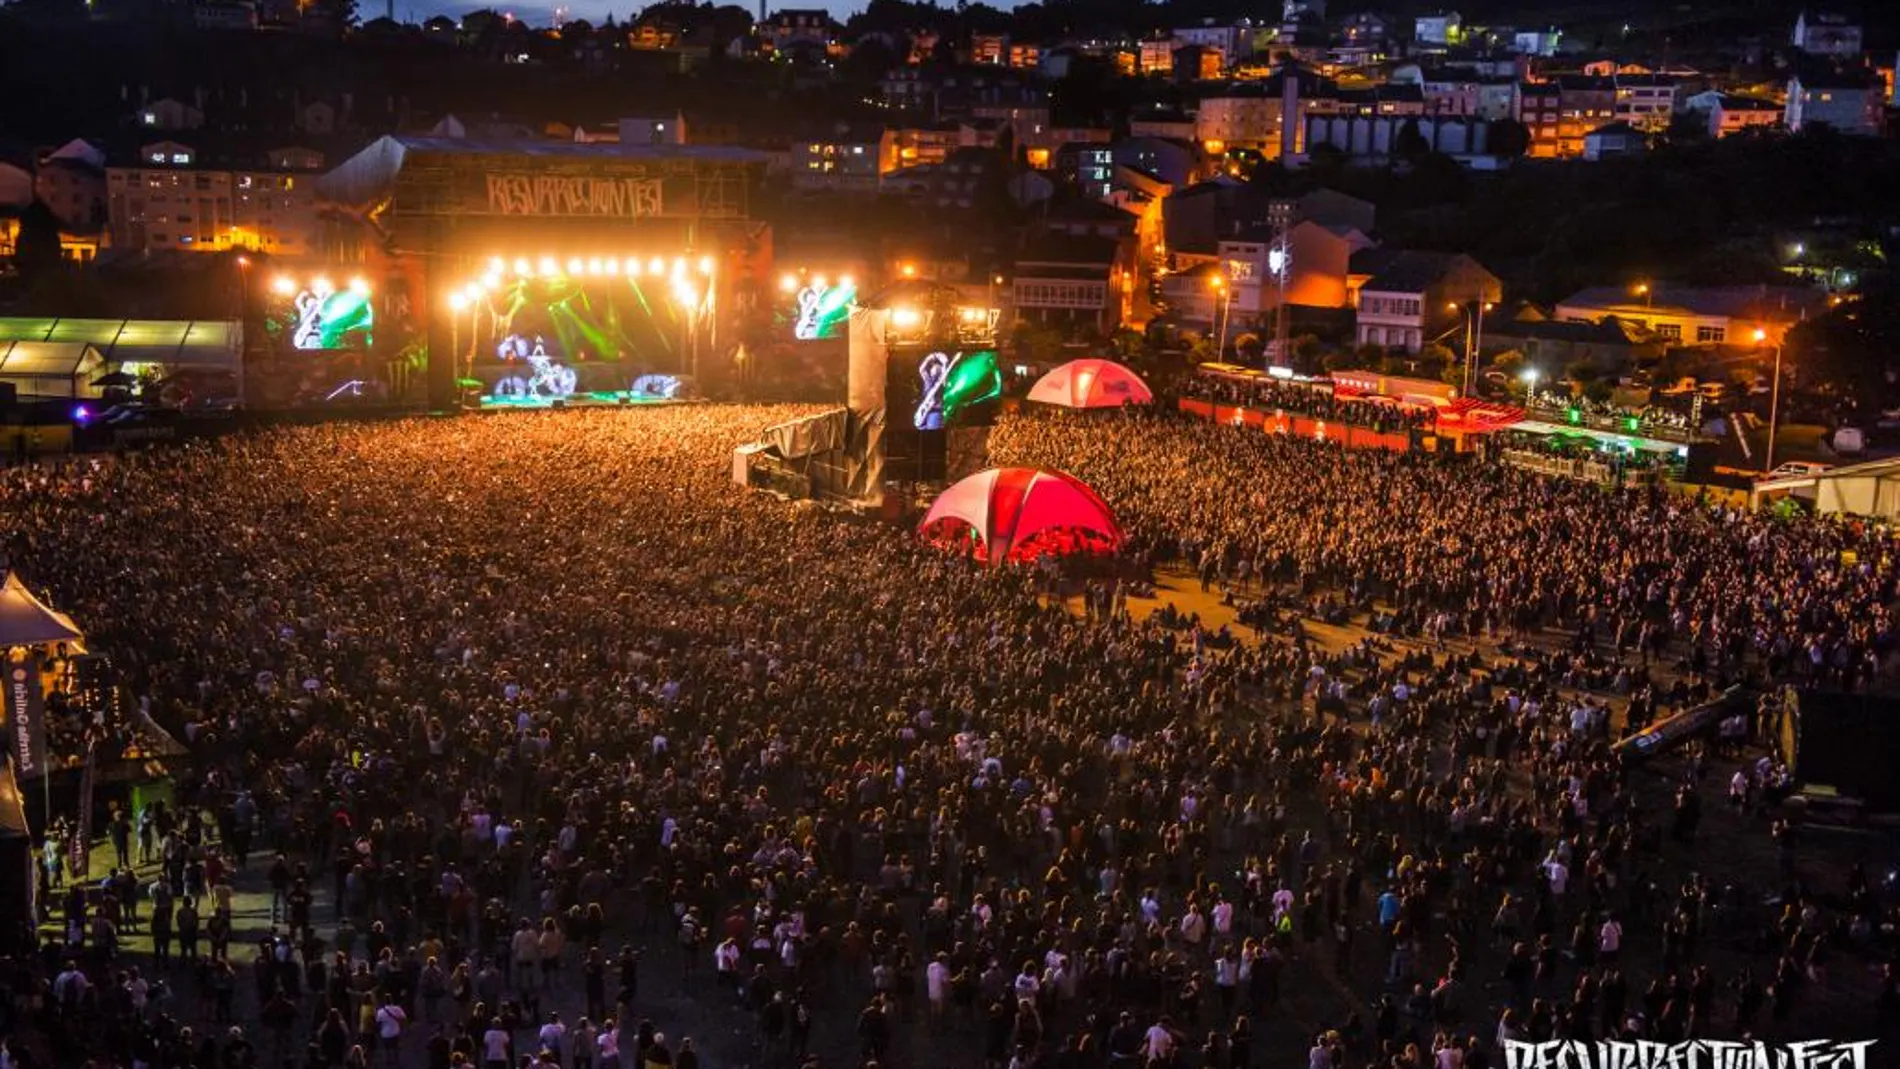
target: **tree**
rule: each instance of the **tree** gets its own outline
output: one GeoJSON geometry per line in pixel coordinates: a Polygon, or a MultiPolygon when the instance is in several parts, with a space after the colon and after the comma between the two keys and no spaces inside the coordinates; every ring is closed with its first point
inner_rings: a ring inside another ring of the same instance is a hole
{"type": "Polygon", "coordinates": [[[1062,332],[1055,327],[1029,320],[1022,320],[1016,327],[1013,338],[1019,355],[1028,362],[1052,363],[1060,356],[1064,339],[1062,332]]]}
{"type": "Polygon", "coordinates": [[[1863,287],[1860,297],[1794,326],[1785,340],[1787,363],[1799,371],[1802,382],[1830,386],[1844,395],[1884,405],[1892,400],[1900,383],[1900,283],[1884,277],[1863,287]]]}
{"type": "Polygon", "coordinates": [[[1447,346],[1434,342],[1423,347],[1418,356],[1421,371],[1431,377],[1442,377],[1455,368],[1459,374],[1458,378],[1445,380],[1455,385],[1462,382],[1462,365],[1457,355],[1447,346]]]}
{"type": "Polygon", "coordinates": [[[1490,369],[1504,376],[1507,390],[1514,392],[1523,389],[1522,376],[1525,366],[1525,357],[1519,350],[1510,349],[1496,354],[1491,360],[1490,369]]]}
{"type": "Polygon", "coordinates": [[[1671,118],[1666,129],[1665,139],[1670,146],[1690,146],[1705,143],[1710,140],[1709,120],[1705,112],[1694,110],[1676,112],[1671,118]]]}
{"type": "Polygon", "coordinates": [[[1491,121],[1487,128],[1487,145],[1491,154],[1508,159],[1520,158],[1528,152],[1531,142],[1531,131],[1522,123],[1510,117],[1491,121]]]}
{"type": "Polygon", "coordinates": [[[1418,120],[1414,118],[1408,118],[1400,128],[1394,142],[1394,154],[1407,162],[1415,162],[1431,151],[1431,147],[1422,134],[1418,120]]]}
{"type": "Polygon", "coordinates": [[[49,273],[61,266],[62,254],[59,219],[42,201],[36,200],[21,214],[14,258],[16,268],[22,277],[31,280],[49,273]]]}

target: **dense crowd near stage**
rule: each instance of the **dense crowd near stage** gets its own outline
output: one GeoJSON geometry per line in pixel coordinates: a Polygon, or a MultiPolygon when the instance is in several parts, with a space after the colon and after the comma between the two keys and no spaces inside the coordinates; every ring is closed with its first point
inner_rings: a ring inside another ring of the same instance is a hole
{"type": "Polygon", "coordinates": [[[1656,492],[1609,494],[1471,462],[1364,452],[1161,415],[1004,416],[990,442],[995,461],[1061,468],[1092,483],[1130,532],[1124,558],[1060,602],[1046,568],[987,568],[919,544],[906,530],[732,487],[729,452],[796,408],[694,406],[291,428],[127,456],[95,468],[0,472],[0,552],[33,588],[80,622],[157,722],[189,745],[172,806],[118,814],[104,853],[124,875],[93,885],[41,867],[45,928],[0,961],[0,1066],[183,1069],[429,1067],[956,1069],[1497,1069],[1506,1040],[1895,1037],[1900,1004],[1886,848],[1824,838],[1783,811],[1788,775],[1763,745],[1729,736],[1638,768],[1610,752],[1618,734],[1746,683],[1889,687],[1896,567],[1888,536],[1841,523],[1772,521],[1656,492]],[[1189,610],[1130,613],[1156,572],[1185,575],[1247,623],[1202,627],[1189,610]]]}

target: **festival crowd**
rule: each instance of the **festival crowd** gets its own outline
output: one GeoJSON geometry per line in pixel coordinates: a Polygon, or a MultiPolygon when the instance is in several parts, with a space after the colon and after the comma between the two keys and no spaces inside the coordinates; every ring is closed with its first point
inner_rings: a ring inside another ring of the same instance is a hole
{"type": "Polygon", "coordinates": [[[1194,375],[1180,377],[1178,387],[1182,396],[1227,405],[1235,405],[1310,417],[1383,431],[1429,430],[1436,424],[1435,410],[1429,406],[1401,403],[1392,399],[1339,393],[1329,384],[1312,384],[1266,379],[1244,380],[1228,376],[1194,375]]]}
{"type": "Polygon", "coordinates": [[[1786,526],[1658,495],[1609,496],[1490,468],[1274,439],[1250,430],[1123,413],[1106,420],[1006,417],[991,439],[996,461],[1061,467],[1092,483],[1131,531],[1130,565],[1183,563],[1262,620],[1247,642],[1170,613],[1134,620],[1126,593],[1090,586],[1082,612],[1045,595],[1038,573],[983,566],[920,546],[905,530],[733,488],[729,452],[799,409],[694,406],[290,428],[131,456],[82,477],[21,468],[0,477],[5,562],[84,626],[152,717],[190,746],[172,805],[112,814],[113,880],[45,872],[40,938],[0,961],[0,1066],[686,1069],[789,1065],[1012,1069],[1489,1069],[1510,1039],[1891,1033],[1898,1009],[1888,883],[1857,863],[1828,868],[1772,804],[1787,777],[1772,759],[1700,752],[1654,776],[1611,754],[1611,738],[1744,679],[1795,678],[1860,688],[1886,678],[1894,575],[1887,541],[1841,525],[1786,526]]]}

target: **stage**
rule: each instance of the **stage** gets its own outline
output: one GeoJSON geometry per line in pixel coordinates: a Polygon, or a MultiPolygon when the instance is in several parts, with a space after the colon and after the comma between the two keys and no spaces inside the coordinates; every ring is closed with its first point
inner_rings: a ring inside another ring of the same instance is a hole
{"type": "Polygon", "coordinates": [[[491,395],[480,396],[476,409],[485,412],[614,408],[667,406],[706,403],[699,400],[655,396],[632,391],[596,391],[574,394],[559,398],[546,396],[497,398],[491,395]]]}

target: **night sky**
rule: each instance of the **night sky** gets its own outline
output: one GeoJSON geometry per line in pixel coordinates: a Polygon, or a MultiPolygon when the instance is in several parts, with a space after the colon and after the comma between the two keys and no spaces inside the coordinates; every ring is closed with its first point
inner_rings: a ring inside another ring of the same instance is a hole
{"type": "MultiPolygon", "coordinates": [[[[519,3],[497,0],[493,3],[459,2],[452,0],[396,0],[396,15],[399,20],[420,22],[441,13],[455,19],[469,12],[490,7],[510,13],[534,26],[549,25],[558,0],[528,0],[519,3]]],[[[565,0],[569,19],[586,19],[597,23],[610,14],[618,21],[629,21],[654,0],[565,0]]],[[[794,3],[770,3],[768,8],[774,10],[780,7],[825,8],[841,21],[864,7],[861,0],[798,0],[794,3]]],[[[373,18],[382,13],[384,0],[359,0],[364,19],[373,18]]],[[[991,0],[993,6],[1007,9],[1015,6],[1013,0],[991,0]]],[[[738,0],[741,5],[756,11],[756,0],[748,3],[738,0]]]]}

